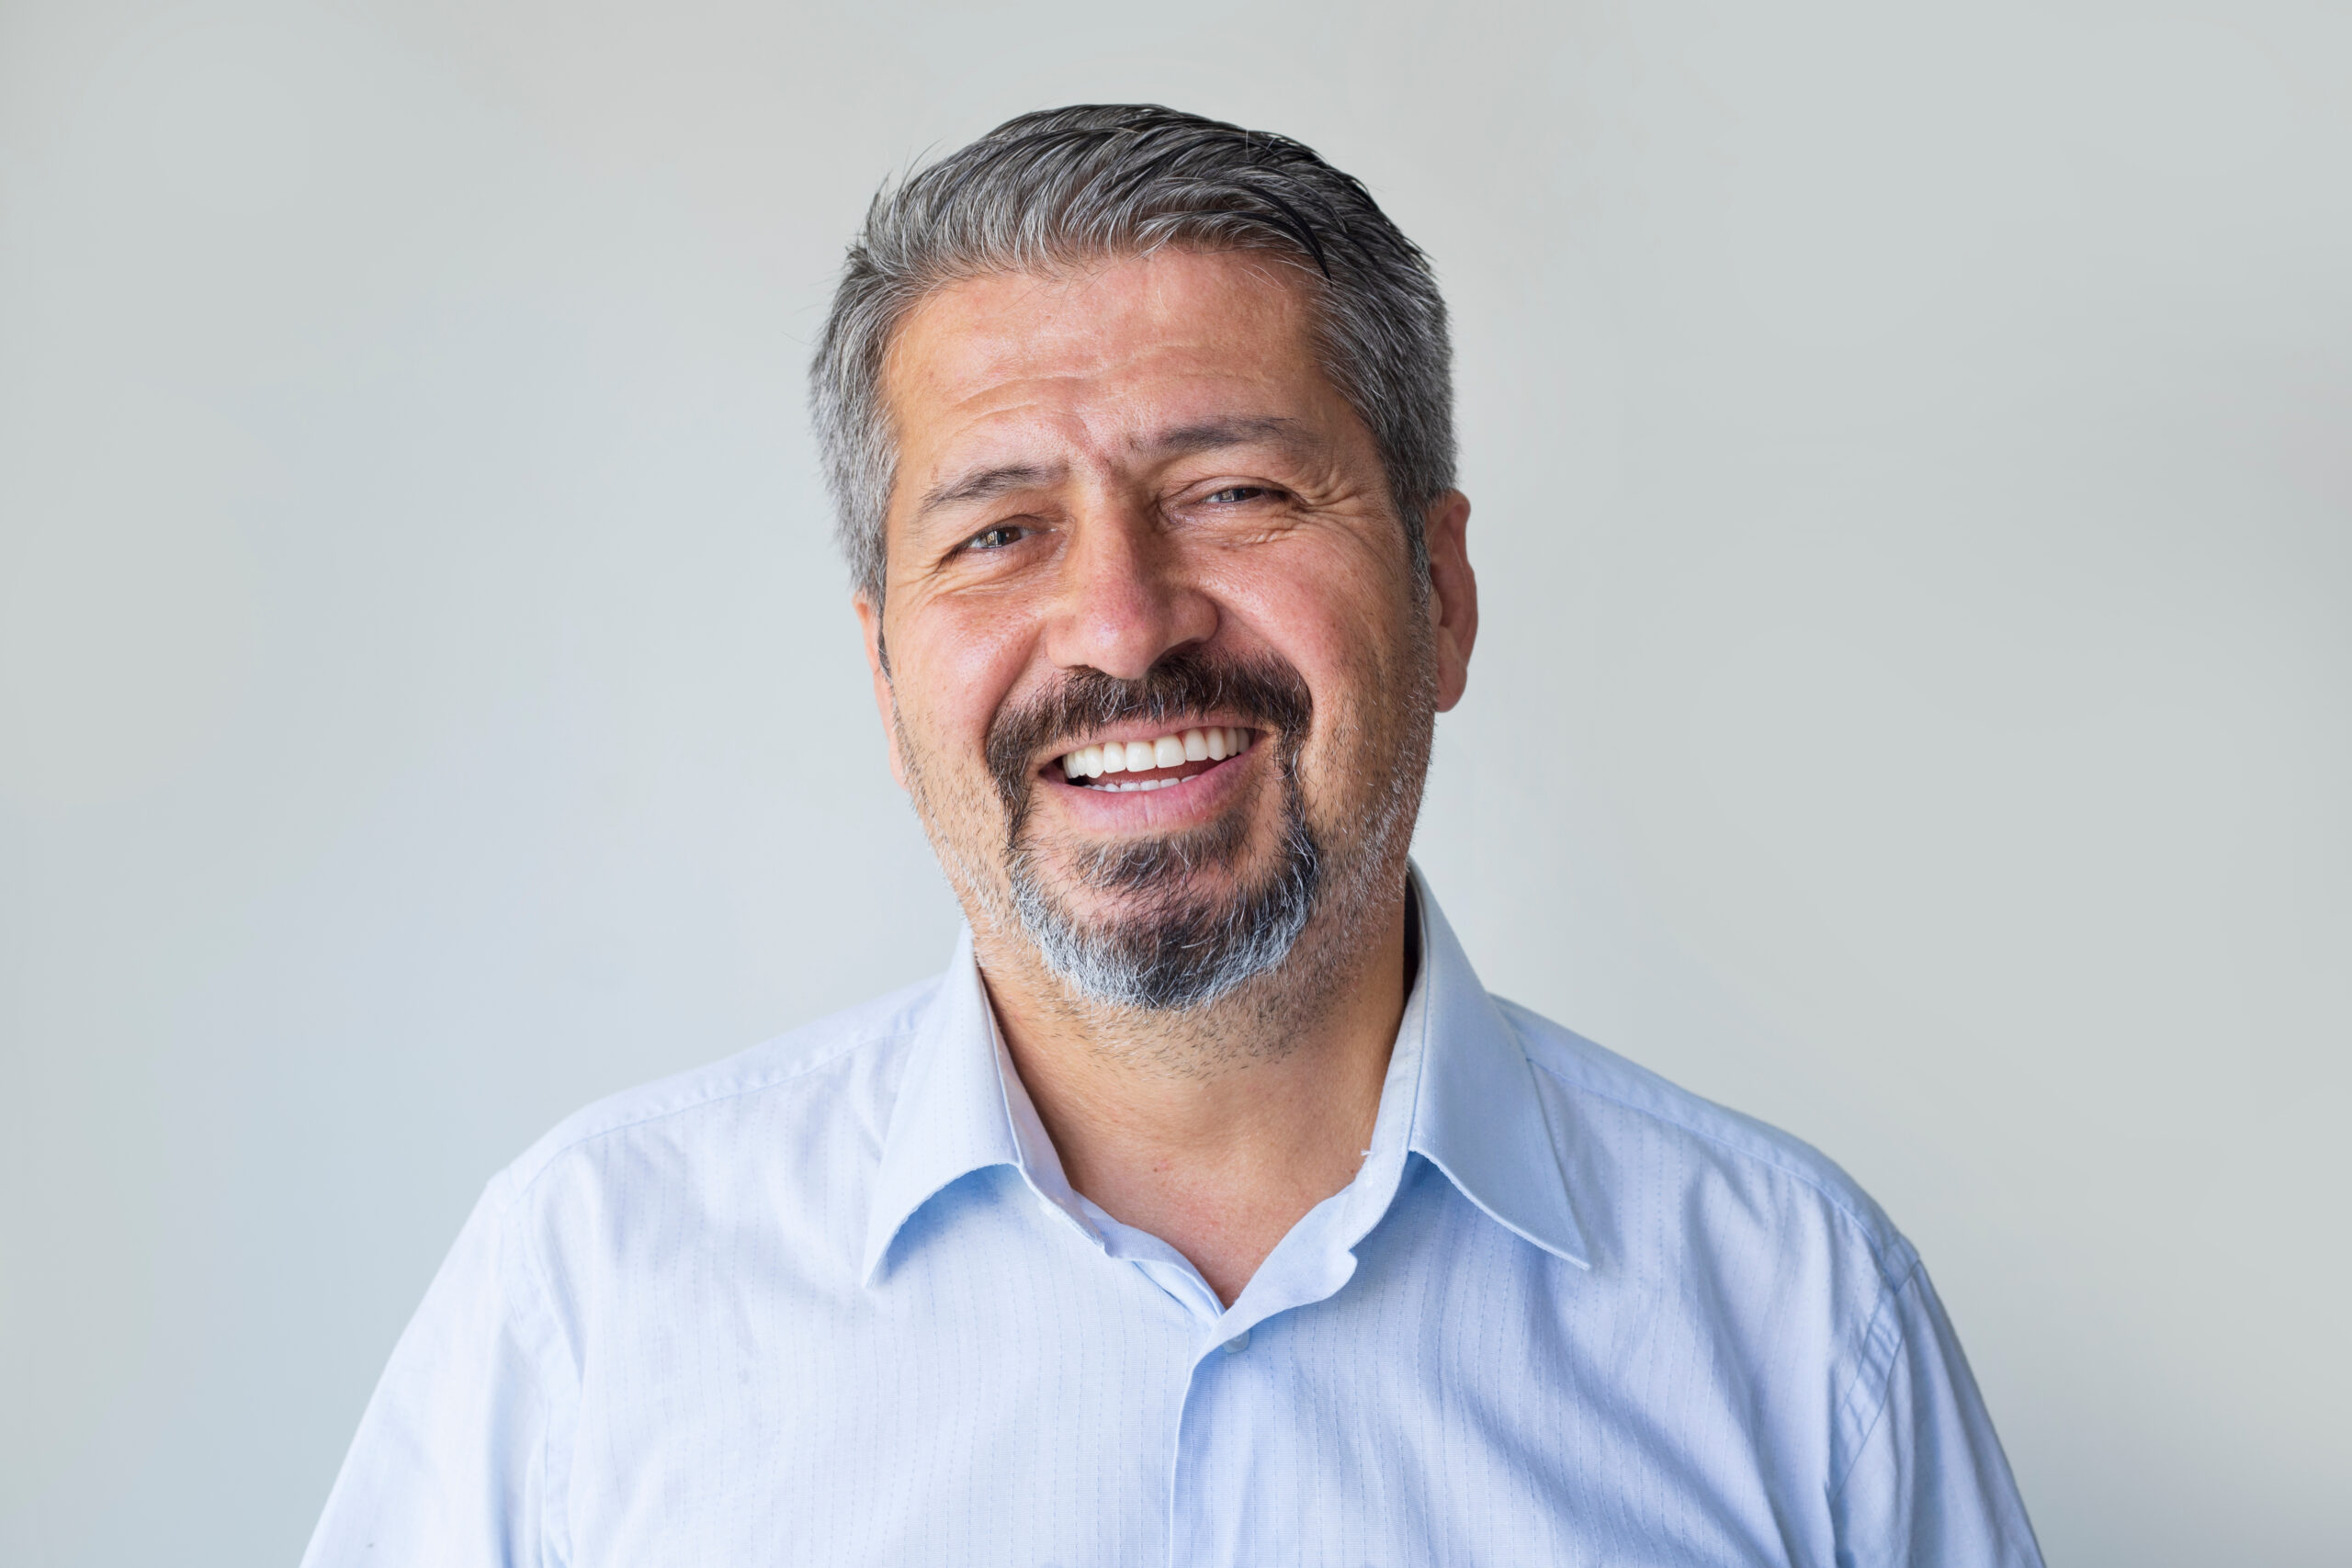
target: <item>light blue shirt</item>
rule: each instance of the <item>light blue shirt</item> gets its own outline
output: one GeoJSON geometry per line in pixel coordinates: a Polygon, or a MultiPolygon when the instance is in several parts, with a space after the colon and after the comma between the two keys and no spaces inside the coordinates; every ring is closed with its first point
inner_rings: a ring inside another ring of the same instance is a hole
{"type": "Polygon", "coordinates": [[[997,1033],[966,935],[943,977],[575,1115],[492,1182],[395,1350],[311,1544],[308,1564],[844,1565],[1428,1565],[2037,1564],[2040,1559],[2008,1470],[1952,1332],[1913,1249],[1849,1178],[1805,1145],[1690,1095],[1484,989],[1423,886],[1422,960],[1392,1055],[1370,1149],[1354,1180],[1300,1221],[1227,1309],[1175,1250],[1073,1192],[997,1033]]]}

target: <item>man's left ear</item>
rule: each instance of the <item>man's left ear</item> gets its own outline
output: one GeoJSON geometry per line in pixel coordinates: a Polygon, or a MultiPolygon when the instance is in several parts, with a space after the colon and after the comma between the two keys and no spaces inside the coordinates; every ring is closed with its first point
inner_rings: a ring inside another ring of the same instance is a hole
{"type": "Polygon", "coordinates": [[[1430,504],[1424,520],[1431,592],[1430,611],[1438,671],[1438,710],[1448,711],[1459,702],[1466,687],[1468,665],[1478,626],[1476,581],[1466,550],[1465,536],[1472,505],[1460,491],[1448,491],[1430,504]]]}

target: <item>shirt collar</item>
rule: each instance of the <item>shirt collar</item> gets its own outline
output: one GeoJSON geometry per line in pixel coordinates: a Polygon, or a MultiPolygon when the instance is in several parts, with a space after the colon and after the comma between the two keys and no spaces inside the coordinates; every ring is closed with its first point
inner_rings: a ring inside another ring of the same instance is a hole
{"type": "Polygon", "coordinates": [[[1001,1063],[998,1038],[967,926],[959,934],[954,954],[920,1025],[885,1135],[870,1212],[862,1276],[869,1285],[877,1276],[890,1245],[908,1219],[934,1195],[967,1174],[993,1166],[1022,1167],[1022,1148],[1005,1097],[1011,1064],[1001,1063]]]}
{"type": "Polygon", "coordinates": [[[1408,1008],[1407,1028],[1419,1013],[1419,1072],[1408,1148],[1430,1161],[1477,1207],[1507,1229],[1569,1263],[1589,1268],[1589,1254],[1575,1216],[1552,1129],[1547,1122],[1532,1066],[1512,1028],[1479,979],[1416,866],[1411,880],[1419,903],[1422,963],[1417,986],[1419,1008],[1408,1008]]]}
{"type": "MultiPolygon", "coordinates": [[[[1429,1160],[1489,1218],[1537,1247],[1582,1268],[1589,1262],[1528,1059],[1509,1024],[1481,984],[1416,866],[1411,879],[1420,915],[1420,965],[1396,1043],[1379,1119],[1384,1124],[1404,1112],[1408,1150],[1429,1160]]],[[[1027,1101],[995,1027],[967,927],[918,1031],[885,1136],[870,1213],[862,1274],[868,1284],[877,1279],[893,1241],[908,1220],[933,1196],[974,1170],[1006,1165],[1035,1179],[1059,1172],[1031,1172],[1016,1117],[1027,1101]]],[[[1394,1187],[1375,1199],[1384,1212],[1394,1187]]]]}

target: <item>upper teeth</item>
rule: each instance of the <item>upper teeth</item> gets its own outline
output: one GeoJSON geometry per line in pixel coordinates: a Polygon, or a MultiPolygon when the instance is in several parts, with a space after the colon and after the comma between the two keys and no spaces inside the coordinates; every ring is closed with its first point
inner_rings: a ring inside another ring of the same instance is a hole
{"type": "Polygon", "coordinates": [[[1190,729],[1148,741],[1112,742],[1086,747],[1066,754],[1059,760],[1068,778],[1075,779],[1179,766],[1186,761],[1215,761],[1246,750],[1255,732],[1243,728],[1219,727],[1190,729]]]}

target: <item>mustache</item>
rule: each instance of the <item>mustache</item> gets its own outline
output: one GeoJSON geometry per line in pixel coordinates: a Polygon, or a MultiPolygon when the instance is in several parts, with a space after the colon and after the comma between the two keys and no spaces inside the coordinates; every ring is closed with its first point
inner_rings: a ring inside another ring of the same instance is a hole
{"type": "Polygon", "coordinates": [[[1054,684],[1000,712],[989,729],[986,748],[988,765],[1008,810],[1019,813],[1030,792],[1032,762],[1054,744],[1118,724],[1135,722],[1163,725],[1212,714],[1234,716],[1295,741],[1312,722],[1313,702],[1304,680],[1288,661],[1270,653],[1238,658],[1189,646],[1170,651],[1140,678],[1126,681],[1092,669],[1077,669],[1054,684]]]}

